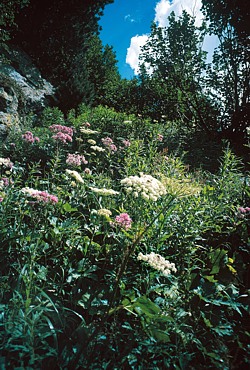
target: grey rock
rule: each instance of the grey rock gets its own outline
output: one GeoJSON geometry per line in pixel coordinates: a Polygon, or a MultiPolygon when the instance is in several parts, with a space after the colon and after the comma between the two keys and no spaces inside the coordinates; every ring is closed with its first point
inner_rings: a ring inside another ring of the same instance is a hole
{"type": "Polygon", "coordinates": [[[26,114],[31,112],[35,115],[37,115],[46,107],[56,102],[55,95],[55,90],[52,85],[41,76],[40,72],[26,53],[19,48],[11,46],[0,58],[0,134],[5,131],[3,125],[7,131],[8,127],[19,123],[21,118],[26,114]],[[8,59],[8,63],[6,63],[6,59],[8,59]]]}

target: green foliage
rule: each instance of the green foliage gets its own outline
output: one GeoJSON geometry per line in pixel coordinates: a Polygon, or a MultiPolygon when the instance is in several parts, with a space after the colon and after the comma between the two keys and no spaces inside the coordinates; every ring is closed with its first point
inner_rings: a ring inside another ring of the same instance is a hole
{"type": "Polygon", "coordinates": [[[145,369],[172,368],[179,369],[196,368],[198,363],[200,369],[229,369],[236,365],[243,367],[249,365],[249,334],[246,323],[249,318],[249,310],[247,270],[249,266],[249,175],[242,172],[241,164],[229,148],[224,151],[219,171],[213,174],[205,173],[198,175],[189,171],[180,158],[165,151],[164,126],[132,115],[128,116],[100,106],[92,109],[82,105],[77,115],[73,109],[65,120],[59,109],[45,109],[41,119],[41,127],[23,127],[23,131],[11,133],[1,149],[0,168],[0,237],[1,241],[0,262],[1,269],[0,362],[3,368],[32,368],[145,369]],[[59,125],[73,129],[72,141],[61,142],[52,138],[51,125],[59,125]],[[84,156],[88,160],[80,163],[68,161],[68,154],[84,156]],[[28,130],[39,137],[40,141],[27,141],[23,136],[28,130]],[[164,190],[159,194],[158,180],[164,190]]]}

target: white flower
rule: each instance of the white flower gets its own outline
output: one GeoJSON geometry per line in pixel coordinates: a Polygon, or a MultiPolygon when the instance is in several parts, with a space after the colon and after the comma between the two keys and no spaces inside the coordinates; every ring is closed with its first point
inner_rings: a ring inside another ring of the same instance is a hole
{"type": "Polygon", "coordinates": [[[100,208],[102,209],[97,210],[97,214],[101,216],[108,217],[110,217],[112,214],[113,213],[109,210],[104,208],[100,208]]]}
{"type": "Polygon", "coordinates": [[[9,158],[0,158],[0,166],[4,166],[10,168],[14,167],[13,166],[13,163],[11,162],[9,158]]]}
{"type": "Polygon", "coordinates": [[[88,142],[88,143],[92,145],[96,145],[96,141],[91,139],[90,139],[86,141],[88,142]]]}
{"type": "Polygon", "coordinates": [[[158,198],[163,195],[166,194],[166,189],[164,185],[158,180],[150,175],[146,175],[142,173],[140,173],[140,177],[138,176],[130,176],[122,180],[121,179],[121,184],[124,185],[125,189],[128,193],[133,193],[134,196],[137,197],[141,195],[143,199],[157,201],[158,198]]]}
{"type": "Polygon", "coordinates": [[[73,170],[66,169],[66,173],[68,174],[80,183],[84,183],[84,181],[81,176],[77,171],[73,170]]]}
{"type": "Polygon", "coordinates": [[[37,191],[35,189],[27,187],[23,188],[20,190],[24,193],[29,194],[27,195],[32,195],[37,191]]]}
{"type": "Polygon", "coordinates": [[[80,130],[81,133],[86,134],[96,134],[99,132],[94,130],[93,130],[83,127],[81,127],[80,130]]]}
{"type": "Polygon", "coordinates": [[[102,152],[106,151],[105,150],[105,149],[99,146],[95,145],[96,146],[90,146],[91,149],[95,151],[102,152]]]}
{"type": "Polygon", "coordinates": [[[152,252],[149,254],[144,255],[140,252],[137,258],[139,261],[141,260],[146,262],[153,268],[159,271],[165,276],[167,276],[171,274],[171,272],[177,272],[177,270],[174,263],[170,263],[170,262],[160,255],[153,252],[152,252]]]}
{"type": "Polygon", "coordinates": [[[116,195],[120,193],[112,189],[100,188],[98,188],[90,187],[90,190],[100,195],[107,196],[112,195],[116,195]]]}

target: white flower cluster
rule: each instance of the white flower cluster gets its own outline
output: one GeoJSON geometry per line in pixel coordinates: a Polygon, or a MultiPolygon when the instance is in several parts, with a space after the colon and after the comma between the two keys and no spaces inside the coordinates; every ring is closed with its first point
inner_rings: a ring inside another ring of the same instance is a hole
{"type": "Polygon", "coordinates": [[[151,200],[155,201],[161,196],[166,194],[166,189],[164,185],[158,180],[150,175],[145,175],[147,174],[140,173],[140,177],[138,176],[130,176],[122,180],[121,179],[121,184],[125,186],[126,190],[128,193],[132,193],[135,197],[139,197],[139,193],[145,200],[151,200]]]}
{"type": "Polygon", "coordinates": [[[120,193],[112,189],[100,188],[98,188],[90,187],[90,190],[100,195],[107,196],[112,195],[116,195],[120,193]]]}
{"type": "Polygon", "coordinates": [[[4,166],[10,168],[14,167],[13,166],[13,163],[11,162],[9,158],[0,158],[0,166],[4,166]]]}
{"type": "Polygon", "coordinates": [[[108,209],[102,208],[98,210],[97,209],[96,213],[101,216],[107,217],[107,218],[111,216],[112,214],[112,212],[108,209]]]}
{"type": "Polygon", "coordinates": [[[95,151],[102,152],[106,151],[105,150],[105,149],[101,147],[96,145],[94,145],[90,146],[91,149],[95,151]]]}
{"type": "Polygon", "coordinates": [[[92,145],[96,145],[96,141],[92,139],[90,139],[86,141],[88,142],[88,143],[92,145]]]}
{"type": "Polygon", "coordinates": [[[160,255],[153,252],[152,252],[149,254],[144,255],[140,252],[137,258],[139,260],[145,261],[146,262],[153,268],[159,271],[165,276],[167,276],[171,274],[171,272],[177,272],[177,270],[174,263],[170,263],[170,262],[160,255]]]}
{"type": "Polygon", "coordinates": [[[80,183],[84,183],[84,181],[81,176],[77,171],[73,170],[66,169],[66,173],[72,177],[78,182],[80,183]]]}
{"type": "Polygon", "coordinates": [[[81,127],[80,130],[81,133],[86,134],[97,134],[98,132],[99,131],[89,129],[84,127],[81,127]]]}

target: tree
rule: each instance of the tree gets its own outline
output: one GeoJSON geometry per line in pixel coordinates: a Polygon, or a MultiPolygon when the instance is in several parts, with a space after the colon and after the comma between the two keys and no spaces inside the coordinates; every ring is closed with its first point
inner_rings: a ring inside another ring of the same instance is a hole
{"type": "Polygon", "coordinates": [[[142,48],[141,59],[141,71],[140,75],[141,83],[141,88],[145,97],[145,100],[150,102],[151,115],[156,113],[156,119],[159,114],[163,114],[170,119],[180,119],[186,124],[194,125],[194,123],[207,131],[214,125],[214,119],[213,115],[214,111],[211,106],[211,102],[206,97],[203,90],[204,74],[206,70],[206,66],[205,62],[206,54],[202,49],[202,45],[205,32],[205,25],[198,29],[194,26],[194,18],[187,14],[184,10],[182,16],[176,19],[175,14],[171,13],[169,20],[169,26],[166,28],[159,27],[155,24],[152,25],[150,36],[146,45],[142,48]]]}
{"type": "Polygon", "coordinates": [[[242,0],[203,0],[203,11],[210,23],[210,32],[215,34],[219,37],[220,44],[214,54],[213,63],[209,74],[210,78],[209,84],[212,92],[215,92],[214,97],[217,101],[220,107],[220,128],[223,136],[239,140],[246,137],[246,130],[250,117],[249,113],[250,105],[249,95],[250,91],[249,84],[250,60],[249,51],[249,7],[246,1],[242,0]]]}

